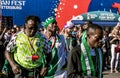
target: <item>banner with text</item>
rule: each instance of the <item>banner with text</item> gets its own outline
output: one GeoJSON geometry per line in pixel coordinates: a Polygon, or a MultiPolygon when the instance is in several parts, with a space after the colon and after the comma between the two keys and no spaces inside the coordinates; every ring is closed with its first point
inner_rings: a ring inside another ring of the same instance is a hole
{"type": "Polygon", "coordinates": [[[1,9],[13,9],[20,10],[25,6],[26,2],[26,0],[2,0],[0,1],[1,5],[1,9]]]}
{"type": "Polygon", "coordinates": [[[105,11],[91,11],[93,12],[84,13],[86,14],[79,15],[73,18],[72,20],[80,20],[87,21],[85,20],[96,21],[120,21],[120,17],[119,14],[114,13],[105,11]]]}

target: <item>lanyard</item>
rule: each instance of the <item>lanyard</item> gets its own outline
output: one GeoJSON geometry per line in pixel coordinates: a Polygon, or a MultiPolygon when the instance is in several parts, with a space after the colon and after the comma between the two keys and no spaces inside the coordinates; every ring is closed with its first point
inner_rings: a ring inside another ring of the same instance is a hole
{"type": "Polygon", "coordinates": [[[27,38],[31,48],[35,51],[35,48],[34,50],[33,44],[35,40],[35,38],[33,38],[32,43],[30,40],[28,36],[27,37],[27,38]]]}

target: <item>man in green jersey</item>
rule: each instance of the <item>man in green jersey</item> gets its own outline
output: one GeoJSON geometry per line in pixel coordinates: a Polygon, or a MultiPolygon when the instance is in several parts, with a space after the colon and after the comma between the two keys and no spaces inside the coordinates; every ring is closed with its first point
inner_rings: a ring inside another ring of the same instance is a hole
{"type": "Polygon", "coordinates": [[[43,77],[47,71],[48,61],[49,60],[46,60],[48,55],[50,55],[51,51],[51,49],[49,45],[48,46],[48,42],[47,40],[41,33],[37,32],[38,30],[38,26],[40,22],[40,21],[39,17],[35,16],[28,16],[25,21],[25,30],[19,32],[14,35],[13,36],[9,43],[8,44],[6,48],[5,56],[9,63],[15,76],[14,78],[26,78],[30,77],[39,78],[43,77]]]}

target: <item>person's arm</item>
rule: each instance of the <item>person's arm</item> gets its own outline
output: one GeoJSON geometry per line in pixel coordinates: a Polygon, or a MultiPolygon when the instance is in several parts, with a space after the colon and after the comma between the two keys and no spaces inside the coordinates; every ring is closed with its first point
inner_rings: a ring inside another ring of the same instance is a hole
{"type": "Polygon", "coordinates": [[[20,72],[19,69],[18,65],[16,64],[14,60],[14,56],[13,55],[16,49],[15,50],[16,42],[15,43],[16,36],[13,36],[10,41],[6,47],[5,56],[9,63],[11,67],[14,74],[18,74],[20,72]]]}
{"type": "Polygon", "coordinates": [[[118,38],[112,36],[110,37],[110,41],[111,45],[115,40],[118,40],[118,38]]]}
{"type": "Polygon", "coordinates": [[[5,56],[9,63],[11,67],[14,74],[18,74],[20,71],[19,72],[19,67],[13,60],[13,54],[10,53],[6,51],[5,54],[5,56]]]}
{"type": "Polygon", "coordinates": [[[70,78],[83,78],[82,75],[82,70],[81,65],[80,61],[81,63],[80,58],[80,50],[78,46],[76,47],[74,47],[70,53],[68,60],[68,66],[67,67],[68,73],[67,77],[70,78]]]}
{"type": "Polygon", "coordinates": [[[1,35],[0,36],[0,41],[2,39],[4,35],[7,30],[7,27],[5,27],[1,35]]]}
{"type": "Polygon", "coordinates": [[[48,45],[48,41],[43,35],[44,40],[45,38],[44,49],[44,53],[46,57],[44,60],[45,61],[46,61],[44,66],[43,67],[40,72],[40,76],[44,76],[47,72],[51,59],[52,56],[51,53],[52,50],[49,44],[48,45]]]}
{"type": "Polygon", "coordinates": [[[43,76],[47,73],[50,61],[51,61],[51,57],[52,57],[51,53],[47,53],[46,56],[46,62],[45,66],[41,69],[40,74],[41,78],[43,76]]]}

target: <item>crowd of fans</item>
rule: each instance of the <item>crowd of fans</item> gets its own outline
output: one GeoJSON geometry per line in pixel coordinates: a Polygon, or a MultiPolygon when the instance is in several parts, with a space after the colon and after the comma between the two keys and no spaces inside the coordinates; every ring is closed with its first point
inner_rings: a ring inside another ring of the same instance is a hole
{"type": "Polygon", "coordinates": [[[41,23],[40,19],[36,16],[29,16],[25,19],[25,23],[24,25],[19,27],[20,26],[15,25],[10,29],[1,26],[0,31],[0,78],[20,78],[18,77],[27,78],[31,77],[36,78],[87,78],[102,78],[102,76],[101,72],[95,70],[105,71],[110,69],[110,73],[119,73],[120,68],[119,61],[119,55],[120,49],[118,45],[120,44],[120,23],[113,27],[111,31],[107,29],[102,29],[102,27],[92,23],[91,21],[87,21],[84,25],[78,24],[80,25],[75,25],[70,21],[66,22],[65,26],[64,26],[63,30],[60,30],[54,17],[50,17],[45,20],[45,22],[42,22],[43,28],[38,28],[39,23],[41,23]],[[86,65],[89,64],[85,61],[93,59],[93,63],[89,62],[91,71],[89,71],[89,66],[86,65]],[[99,51],[98,56],[97,60],[94,59],[97,55],[96,51],[99,51]],[[99,56],[100,51],[102,55],[103,56],[99,56]],[[102,64],[102,70],[100,69],[101,65],[99,64],[102,64]],[[98,61],[102,61],[102,63],[98,63],[98,61]],[[86,50],[84,53],[84,49],[86,50]],[[90,50],[90,54],[88,53],[90,50]],[[38,71],[39,68],[39,73],[38,71]]]}

